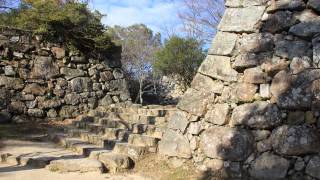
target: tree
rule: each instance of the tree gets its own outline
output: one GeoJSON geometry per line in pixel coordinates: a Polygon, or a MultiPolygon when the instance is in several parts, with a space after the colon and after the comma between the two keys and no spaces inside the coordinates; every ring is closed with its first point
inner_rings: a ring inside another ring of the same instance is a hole
{"type": "Polygon", "coordinates": [[[130,78],[129,82],[132,83],[130,87],[130,91],[132,94],[136,94],[136,102],[140,101],[141,105],[143,102],[143,96],[150,88],[150,83],[152,80],[152,65],[155,59],[155,52],[158,51],[161,46],[161,36],[159,33],[155,34],[149,28],[142,24],[138,24],[127,27],[116,26],[112,28],[109,28],[108,33],[117,43],[122,45],[122,64],[126,72],[127,78],[130,78]],[[137,81],[138,83],[138,93],[135,93],[135,87],[133,83],[137,81]]]}
{"type": "Polygon", "coordinates": [[[112,57],[116,54],[120,54],[121,48],[112,43],[111,38],[105,35],[104,30],[105,29],[101,21],[103,15],[96,11],[92,12],[88,7],[87,1],[73,0],[22,0],[19,7],[3,14],[2,15],[0,25],[5,26],[10,26],[10,27],[33,31],[35,34],[39,34],[43,36],[45,40],[49,40],[52,42],[65,43],[65,45],[74,47],[85,54],[91,57],[101,58],[106,57],[112,57]]]}
{"type": "Polygon", "coordinates": [[[156,53],[156,60],[154,63],[154,67],[157,72],[166,75],[177,76],[183,84],[185,88],[189,86],[199,66],[205,57],[205,55],[202,50],[201,45],[196,39],[190,38],[182,38],[175,36],[165,42],[165,45],[163,49],[156,53]]]}
{"type": "Polygon", "coordinates": [[[184,27],[184,31],[186,31],[190,37],[193,37],[206,44],[210,43],[216,32],[217,27],[224,12],[224,0],[181,0],[184,7],[179,11],[178,16],[182,20],[184,27]]]}

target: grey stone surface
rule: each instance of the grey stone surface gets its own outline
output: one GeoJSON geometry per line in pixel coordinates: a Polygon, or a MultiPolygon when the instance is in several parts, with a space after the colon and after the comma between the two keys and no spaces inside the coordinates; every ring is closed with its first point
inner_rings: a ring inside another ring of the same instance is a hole
{"type": "Polygon", "coordinates": [[[203,151],[205,155],[211,158],[226,160],[235,161],[243,161],[249,156],[252,151],[253,147],[253,139],[252,134],[247,131],[243,129],[236,129],[225,127],[211,127],[213,128],[206,129],[201,136],[201,144],[200,146],[203,151]]]}
{"type": "Polygon", "coordinates": [[[320,17],[317,17],[310,21],[306,22],[302,22],[291,27],[289,31],[291,33],[297,36],[303,37],[306,38],[306,37],[309,38],[314,36],[319,33],[320,33],[319,27],[320,25],[320,17]]]}
{"type": "Polygon", "coordinates": [[[218,28],[219,30],[227,32],[254,32],[255,30],[255,25],[258,23],[262,16],[265,9],[265,6],[253,6],[255,7],[239,8],[228,8],[225,13],[222,19],[218,28]],[[236,17],[238,18],[233,18],[236,17]]]}
{"type": "Polygon", "coordinates": [[[293,41],[289,40],[285,40],[281,39],[283,40],[276,40],[275,45],[275,55],[279,56],[283,58],[293,59],[295,57],[300,57],[307,56],[309,55],[308,51],[311,47],[311,44],[303,40],[295,40],[293,41]]]}
{"type": "Polygon", "coordinates": [[[34,62],[34,65],[31,71],[31,75],[30,73],[31,78],[38,79],[43,79],[48,80],[52,78],[57,77],[59,74],[59,69],[58,65],[54,63],[53,59],[51,57],[37,56],[34,62]]]}
{"type": "Polygon", "coordinates": [[[256,102],[254,103],[241,105],[236,107],[233,111],[230,124],[235,125],[245,125],[250,127],[253,128],[261,129],[270,128],[274,127],[278,125],[282,122],[281,118],[281,114],[279,109],[275,104],[271,104],[267,102],[256,102]]]}
{"type": "Polygon", "coordinates": [[[70,89],[75,92],[81,93],[82,92],[87,92],[92,90],[92,80],[90,78],[86,77],[79,77],[72,79],[69,83],[70,89]]]}
{"type": "Polygon", "coordinates": [[[187,113],[183,111],[176,111],[171,117],[169,120],[168,127],[169,128],[176,130],[180,130],[183,133],[188,125],[189,123],[188,117],[188,113],[187,113]]]}
{"type": "Polygon", "coordinates": [[[230,108],[228,104],[214,104],[211,110],[210,108],[205,116],[205,121],[215,124],[219,125],[223,125],[227,123],[228,119],[228,115],[230,110],[230,108]]]}
{"type": "Polygon", "coordinates": [[[275,130],[273,132],[271,136],[273,148],[275,152],[285,155],[294,155],[292,156],[305,155],[311,153],[317,153],[319,152],[320,142],[319,135],[315,129],[305,126],[292,126],[284,125],[280,127],[279,127],[275,130]]]}
{"type": "Polygon", "coordinates": [[[308,2],[308,6],[312,8],[319,13],[320,11],[320,2],[317,0],[309,0],[308,2]]]}
{"type": "Polygon", "coordinates": [[[305,4],[303,0],[277,0],[279,1],[275,1],[275,4],[268,7],[267,10],[267,11],[272,12],[270,11],[283,10],[300,10],[304,9],[306,5],[305,4]]]}
{"type": "Polygon", "coordinates": [[[234,50],[237,40],[237,36],[236,34],[223,32],[219,31],[221,32],[218,32],[214,39],[211,47],[209,50],[208,54],[215,55],[231,55],[233,50],[234,50]]]}
{"type": "Polygon", "coordinates": [[[222,82],[220,81],[215,81],[210,77],[203,75],[199,73],[197,73],[194,78],[191,84],[191,87],[197,90],[202,91],[200,90],[205,91],[212,92],[214,93],[221,94],[224,86],[222,82]]]}
{"type": "Polygon", "coordinates": [[[162,139],[159,144],[159,153],[165,155],[170,156],[174,156],[184,158],[190,158],[191,156],[191,151],[189,142],[183,135],[172,130],[167,130],[164,134],[162,139]]]}
{"type": "Polygon", "coordinates": [[[318,179],[320,178],[320,158],[319,156],[316,156],[312,157],[307,165],[306,169],[306,173],[311,176],[318,179]]]}
{"type": "Polygon", "coordinates": [[[271,179],[284,179],[288,170],[290,165],[289,161],[279,156],[269,153],[264,153],[256,159],[253,164],[251,169],[250,170],[250,175],[255,178],[258,179],[266,180],[271,179]]]}
{"type": "Polygon", "coordinates": [[[103,171],[103,165],[100,161],[92,159],[60,159],[62,160],[57,160],[51,161],[49,165],[48,164],[48,169],[51,171],[63,173],[72,172],[78,172],[82,173],[91,172],[95,172],[102,173],[103,171]]]}
{"type": "Polygon", "coordinates": [[[271,51],[273,48],[273,35],[269,33],[253,33],[251,34],[245,35],[241,38],[240,42],[239,49],[241,53],[254,53],[271,51]]]}
{"type": "Polygon", "coordinates": [[[62,68],[60,69],[60,73],[65,76],[67,80],[73,79],[73,78],[77,77],[81,77],[85,75],[84,71],[80,69],[74,69],[63,67],[65,68],[62,68]]]}
{"type": "Polygon", "coordinates": [[[231,67],[230,59],[229,57],[219,56],[215,56],[209,55],[201,65],[199,69],[199,72],[205,75],[209,76],[213,78],[218,79],[225,81],[236,81],[237,79],[238,74],[237,71],[233,70],[231,67]]]}
{"type": "Polygon", "coordinates": [[[267,74],[265,72],[264,73],[260,67],[256,67],[254,68],[250,68],[245,70],[244,73],[244,82],[255,84],[263,84],[267,82],[267,74]]]}

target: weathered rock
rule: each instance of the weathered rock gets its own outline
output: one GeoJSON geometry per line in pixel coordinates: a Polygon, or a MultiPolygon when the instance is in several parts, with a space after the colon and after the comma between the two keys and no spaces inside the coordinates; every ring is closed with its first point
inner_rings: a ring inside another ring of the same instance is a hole
{"type": "Polygon", "coordinates": [[[288,11],[278,11],[270,16],[267,20],[267,21],[263,23],[262,27],[262,31],[264,31],[272,33],[278,33],[289,28],[293,25],[297,23],[297,21],[294,17],[292,12],[288,11]]]}
{"type": "Polygon", "coordinates": [[[267,4],[267,0],[226,0],[225,6],[226,5],[228,7],[245,7],[252,6],[265,5],[267,4]]]}
{"type": "Polygon", "coordinates": [[[213,78],[218,79],[225,81],[236,81],[237,79],[237,75],[238,75],[237,71],[233,70],[231,67],[230,58],[222,56],[216,56],[208,55],[206,59],[201,65],[199,69],[199,72],[205,75],[209,76],[213,78]]]}
{"type": "Polygon", "coordinates": [[[306,173],[311,176],[318,179],[320,178],[320,158],[319,156],[316,156],[312,157],[307,165],[306,169],[306,173]]]}
{"type": "Polygon", "coordinates": [[[260,84],[260,89],[259,87],[260,92],[259,92],[261,97],[264,98],[270,98],[271,97],[270,84],[260,84]]]}
{"type": "Polygon", "coordinates": [[[22,80],[18,78],[8,77],[4,76],[0,76],[0,87],[3,86],[9,89],[13,89],[18,90],[23,89],[24,85],[22,80]]]}
{"type": "Polygon", "coordinates": [[[287,124],[292,125],[299,125],[304,123],[305,119],[305,115],[303,111],[293,111],[292,113],[292,111],[288,113],[287,122],[287,124]]]}
{"type": "Polygon", "coordinates": [[[113,73],[113,77],[116,79],[120,79],[124,78],[124,75],[122,70],[117,68],[115,69],[114,69],[113,73]]]}
{"type": "Polygon", "coordinates": [[[276,0],[274,5],[270,5],[267,9],[268,13],[269,12],[280,10],[301,10],[305,8],[305,2],[304,4],[303,0],[278,0],[277,2],[276,0]]]}
{"type": "Polygon", "coordinates": [[[272,61],[269,61],[262,64],[261,67],[268,75],[269,76],[273,77],[275,75],[279,72],[283,70],[285,70],[287,69],[289,64],[290,64],[290,62],[285,60],[285,59],[272,58],[272,61]]]}
{"type": "Polygon", "coordinates": [[[320,37],[318,38],[313,39],[312,43],[313,45],[313,66],[318,67],[320,67],[320,37]]]}
{"type": "Polygon", "coordinates": [[[175,130],[179,130],[183,133],[188,125],[189,123],[188,117],[188,113],[187,113],[183,111],[176,111],[171,117],[168,124],[168,128],[174,129],[175,130]]]}
{"type": "Polygon", "coordinates": [[[69,85],[72,91],[80,93],[83,92],[87,92],[92,90],[92,80],[90,78],[86,77],[79,77],[72,79],[69,83],[69,85]]]}
{"type": "Polygon", "coordinates": [[[316,0],[309,0],[308,3],[309,8],[310,7],[319,13],[320,13],[320,2],[316,0]]]}
{"type": "Polygon", "coordinates": [[[305,57],[300,58],[296,57],[295,56],[291,62],[290,67],[290,68],[293,74],[297,74],[310,67],[311,67],[312,60],[308,57],[305,56],[305,57]]]}
{"type": "MultiPolygon", "coordinates": [[[[188,132],[189,134],[198,135],[203,129],[202,124],[199,120],[198,122],[191,122],[188,127],[188,132]]],[[[191,141],[190,139],[190,144],[192,144],[191,141]]],[[[194,149],[197,147],[192,148],[194,149]]],[[[193,143],[196,144],[196,142],[193,143]]],[[[195,139],[194,140],[195,142],[195,139]]]]}
{"type": "Polygon", "coordinates": [[[201,137],[201,148],[205,154],[207,156],[211,158],[226,160],[235,161],[243,161],[249,156],[252,151],[253,147],[253,138],[251,134],[247,131],[243,129],[236,129],[225,127],[213,127],[204,131],[201,137]]]}
{"type": "Polygon", "coordinates": [[[113,103],[113,101],[110,95],[107,95],[99,101],[99,104],[102,106],[108,106],[113,103]]]}
{"type": "Polygon", "coordinates": [[[258,87],[256,85],[248,83],[237,83],[235,87],[232,92],[235,96],[236,100],[242,102],[249,102],[253,101],[258,87]]]}
{"type": "Polygon", "coordinates": [[[60,159],[62,160],[57,160],[51,161],[49,165],[48,164],[48,169],[51,171],[63,173],[72,172],[78,172],[82,173],[89,172],[97,172],[102,173],[103,171],[103,165],[100,161],[91,159],[60,159]]]}
{"type": "Polygon", "coordinates": [[[275,127],[281,123],[281,115],[280,111],[276,105],[275,104],[271,104],[267,102],[256,102],[254,103],[241,105],[236,107],[233,111],[230,124],[235,125],[245,125],[250,127],[253,128],[263,129],[275,127]]]}
{"type": "Polygon", "coordinates": [[[52,46],[51,51],[53,54],[57,59],[61,59],[65,57],[66,54],[65,49],[57,47],[53,47],[52,46]]]}
{"type": "Polygon", "coordinates": [[[279,156],[269,153],[264,153],[256,159],[253,164],[252,167],[249,172],[251,176],[257,179],[265,180],[272,179],[283,179],[285,178],[290,165],[289,161],[279,156]]]}
{"type": "Polygon", "coordinates": [[[221,94],[224,86],[222,82],[218,81],[215,81],[211,78],[207,76],[203,75],[199,73],[197,73],[193,80],[191,84],[191,87],[197,90],[201,91],[201,90],[215,93],[220,94],[221,94]]]}
{"type": "Polygon", "coordinates": [[[159,144],[159,153],[165,155],[170,156],[174,156],[184,158],[190,158],[191,156],[191,151],[189,142],[183,135],[172,130],[167,130],[164,134],[162,139],[159,144]]]}
{"type": "Polygon", "coordinates": [[[38,118],[43,117],[44,117],[45,114],[43,110],[39,109],[28,109],[28,116],[35,117],[40,117],[38,118]]]}
{"type": "Polygon", "coordinates": [[[35,59],[31,72],[30,77],[34,79],[44,79],[48,80],[55,77],[59,76],[59,68],[57,64],[55,63],[51,57],[37,56],[35,59]]]}
{"type": "Polygon", "coordinates": [[[58,115],[57,111],[54,109],[50,109],[47,113],[47,117],[50,118],[56,118],[58,115]]]}
{"type": "Polygon", "coordinates": [[[114,173],[118,172],[118,171],[130,168],[131,164],[132,166],[132,161],[129,157],[129,156],[118,154],[116,154],[108,152],[109,153],[103,153],[99,154],[97,159],[103,163],[108,170],[109,172],[114,173]]]}
{"type": "Polygon", "coordinates": [[[308,154],[311,153],[318,153],[319,151],[320,143],[320,139],[318,134],[316,130],[309,127],[303,126],[293,126],[283,125],[272,132],[271,138],[274,151],[280,154],[287,155],[291,155],[295,156],[308,154]]]}
{"type": "Polygon", "coordinates": [[[303,159],[304,158],[298,158],[295,163],[294,168],[296,171],[302,171],[305,167],[306,165],[303,159]]]}
{"type": "Polygon", "coordinates": [[[272,146],[271,141],[270,139],[264,139],[264,140],[257,142],[256,148],[259,153],[261,153],[272,150],[272,146]]]}
{"type": "Polygon", "coordinates": [[[78,105],[81,101],[81,96],[75,93],[69,93],[71,94],[66,94],[64,98],[65,104],[70,105],[74,105],[72,106],[78,105]]]}
{"type": "Polygon", "coordinates": [[[231,54],[235,47],[237,39],[237,35],[232,33],[220,32],[218,32],[214,39],[211,47],[209,50],[208,54],[215,55],[231,55],[231,54]]]}
{"type": "Polygon", "coordinates": [[[255,84],[263,84],[267,82],[267,74],[263,72],[261,68],[260,67],[256,67],[254,68],[246,69],[244,72],[244,82],[255,84]]]}
{"type": "Polygon", "coordinates": [[[47,90],[47,88],[43,87],[38,84],[34,83],[30,84],[27,84],[25,88],[23,90],[24,93],[29,94],[35,95],[38,96],[42,96],[46,94],[47,90]]]}
{"type": "Polygon", "coordinates": [[[320,17],[316,17],[318,18],[315,18],[311,21],[306,22],[302,22],[298,24],[291,27],[289,31],[291,33],[297,36],[304,37],[311,37],[315,36],[315,35],[320,33],[319,27],[320,25],[320,17]]]}
{"type": "Polygon", "coordinates": [[[265,8],[265,6],[252,6],[254,7],[240,8],[231,8],[227,9],[222,19],[218,28],[219,30],[227,32],[254,32],[256,24],[258,23],[264,12],[265,8]],[[236,17],[238,18],[233,18],[236,17]]]}
{"type": "Polygon", "coordinates": [[[272,34],[266,33],[252,33],[254,34],[249,34],[242,37],[240,41],[240,46],[239,48],[241,53],[253,53],[264,52],[269,51],[273,49],[273,38],[272,34]]]}
{"type": "Polygon", "coordinates": [[[292,59],[295,57],[302,57],[307,55],[307,56],[309,55],[308,51],[311,47],[311,44],[305,41],[301,40],[292,41],[290,40],[279,40],[275,41],[275,55],[279,56],[283,58],[292,59]]]}
{"type": "Polygon", "coordinates": [[[125,79],[119,79],[115,80],[112,80],[107,84],[107,88],[111,91],[122,91],[127,89],[127,81],[126,83],[125,79]]]}
{"type": "Polygon", "coordinates": [[[228,119],[228,115],[230,110],[230,108],[228,104],[216,104],[212,107],[213,108],[209,110],[205,116],[205,121],[215,124],[219,125],[223,125],[227,123],[228,119]]]}
{"type": "Polygon", "coordinates": [[[206,107],[211,98],[215,98],[213,93],[213,95],[212,94],[207,92],[199,91],[192,89],[188,89],[186,93],[185,93],[183,97],[178,104],[177,107],[182,110],[186,111],[190,113],[198,116],[202,116],[204,113],[206,107]],[[211,97],[209,96],[213,96],[211,97]]]}
{"type": "Polygon", "coordinates": [[[100,80],[103,82],[107,82],[114,79],[114,76],[112,72],[108,71],[103,71],[105,72],[100,72],[100,80]]]}
{"type": "Polygon", "coordinates": [[[245,54],[241,54],[237,56],[236,57],[235,61],[232,66],[235,69],[239,69],[239,70],[247,68],[254,67],[263,63],[272,58],[272,54],[270,53],[263,53],[257,54],[251,53],[247,53],[245,54]]]}
{"type": "Polygon", "coordinates": [[[72,79],[76,77],[81,77],[85,75],[84,71],[80,69],[73,69],[64,67],[60,69],[60,73],[65,76],[66,79],[68,80],[72,79]]]}

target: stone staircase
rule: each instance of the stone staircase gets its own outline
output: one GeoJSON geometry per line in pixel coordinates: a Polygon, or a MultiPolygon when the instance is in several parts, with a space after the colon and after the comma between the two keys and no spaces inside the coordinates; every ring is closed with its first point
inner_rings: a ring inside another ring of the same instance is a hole
{"type": "MultiPolygon", "coordinates": [[[[89,112],[88,115],[82,116],[72,122],[71,124],[64,128],[64,132],[56,133],[50,133],[50,138],[61,146],[73,151],[89,161],[96,160],[101,162],[107,172],[117,172],[126,169],[134,168],[134,163],[140,159],[145,155],[149,153],[156,153],[158,149],[158,143],[161,139],[169,117],[173,114],[175,108],[159,106],[150,106],[144,107],[137,105],[132,105],[129,107],[116,106],[107,108],[105,107],[99,107],[96,109],[89,112]]],[[[65,171],[66,166],[63,162],[63,160],[56,160],[59,162],[52,161],[48,167],[53,170],[58,171],[65,171]]],[[[72,160],[64,160],[71,168],[77,165],[79,160],[74,161],[76,165],[72,165],[72,160]]],[[[81,163],[84,163],[82,159],[81,163]]]]}

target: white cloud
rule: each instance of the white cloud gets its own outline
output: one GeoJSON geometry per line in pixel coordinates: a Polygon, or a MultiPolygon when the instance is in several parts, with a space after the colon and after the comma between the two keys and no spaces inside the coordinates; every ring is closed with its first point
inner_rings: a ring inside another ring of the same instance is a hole
{"type": "Polygon", "coordinates": [[[93,8],[98,10],[103,13],[108,15],[103,20],[104,24],[113,26],[114,25],[128,26],[133,24],[140,23],[145,24],[156,32],[160,32],[166,27],[174,28],[180,25],[177,13],[179,7],[179,3],[175,2],[160,0],[94,0],[93,3],[94,3],[93,8]]]}

